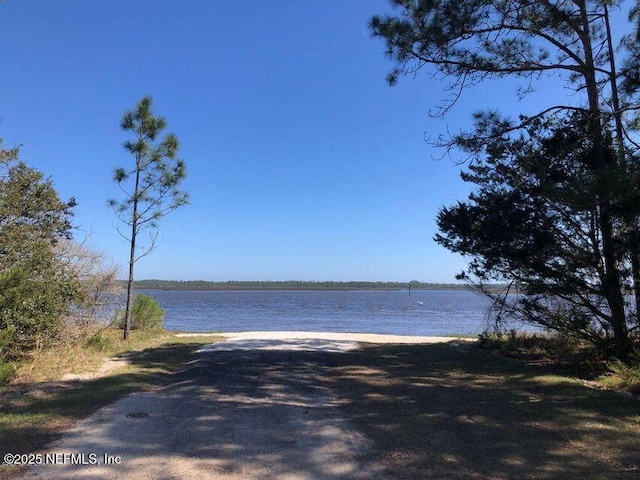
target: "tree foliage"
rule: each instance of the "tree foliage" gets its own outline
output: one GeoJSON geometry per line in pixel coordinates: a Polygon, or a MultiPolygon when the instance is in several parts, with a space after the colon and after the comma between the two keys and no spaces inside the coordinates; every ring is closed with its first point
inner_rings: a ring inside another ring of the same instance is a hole
{"type": "MultiPolygon", "coordinates": [[[[465,201],[441,210],[437,219],[440,232],[435,240],[450,250],[469,256],[469,269],[462,277],[470,275],[483,282],[512,280],[523,296],[515,307],[528,320],[552,329],[572,333],[607,348],[612,336],[611,314],[602,286],[606,278],[603,258],[598,206],[601,198],[610,192],[628,192],[620,200],[626,202],[640,202],[639,175],[629,176],[627,169],[607,170],[604,176],[592,168],[593,144],[580,129],[587,122],[574,116],[558,120],[533,122],[515,138],[507,136],[493,139],[484,145],[482,159],[472,161],[462,175],[463,179],[476,185],[478,189],[465,201]]],[[[631,264],[624,261],[626,236],[623,230],[624,207],[621,202],[612,202],[613,222],[619,229],[614,236],[616,256],[624,290],[631,290],[631,264]]],[[[628,328],[637,329],[637,317],[631,314],[626,320],[628,328]]],[[[511,297],[497,297],[499,308],[515,306],[506,303],[511,297]]]]}
{"type": "MultiPolygon", "coordinates": [[[[640,300],[640,264],[638,146],[632,134],[637,125],[638,57],[638,29],[625,36],[622,66],[619,70],[608,11],[619,6],[600,1],[502,0],[392,0],[396,15],[371,18],[371,32],[386,41],[387,53],[397,64],[387,79],[394,84],[404,74],[414,74],[425,67],[434,79],[449,79],[450,99],[441,106],[440,114],[452,107],[465,88],[493,78],[512,77],[526,79],[521,95],[531,91],[540,76],[556,74],[572,92],[572,103],[541,106],[540,112],[513,120],[489,111],[475,113],[473,129],[442,140],[440,145],[466,152],[469,165],[462,178],[478,187],[466,201],[439,211],[437,242],[470,258],[469,270],[461,276],[483,283],[489,280],[513,281],[527,293],[510,306],[497,296],[499,311],[507,305],[531,322],[599,342],[616,354],[624,357],[630,348],[629,333],[637,329],[640,300]],[[628,290],[635,295],[631,306],[626,301],[628,290]]],[[[638,6],[632,10],[631,21],[638,22],[638,6]]]]}
{"type": "Polygon", "coordinates": [[[70,238],[72,210],[75,205],[74,198],[64,203],[58,196],[51,181],[40,172],[17,160],[16,151],[0,165],[3,171],[0,180],[0,249],[2,253],[0,260],[2,266],[7,266],[28,256],[31,252],[23,246],[41,241],[53,246],[60,238],[70,238]]]}
{"type": "Polygon", "coordinates": [[[63,269],[54,252],[54,246],[60,241],[70,237],[72,209],[76,202],[72,199],[66,202],[60,199],[51,182],[40,172],[19,161],[17,149],[5,150],[0,143],[0,156],[2,172],[0,182],[0,357],[7,358],[19,355],[26,350],[44,345],[59,334],[62,327],[62,319],[78,292],[76,279],[63,269]]]}
{"type": "Polygon", "coordinates": [[[121,121],[121,128],[132,135],[133,139],[125,141],[124,147],[134,158],[133,166],[129,168],[115,168],[113,178],[124,194],[123,201],[109,200],[109,204],[114,210],[120,222],[129,227],[129,231],[121,234],[129,241],[130,248],[129,268],[125,314],[124,339],[128,338],[134,269],[134,265],[138,260],[152,251],[156,243],[158,220],[172,211],[188,203],[188,195],[179,189],[179,185],[186,177],[186,166],[184,161],[176,157],[180,145],[175,135],[171,133],[165,135],[162,140],[156,141],[166,126],[165,118],[154,116],[151,108],[153,99],[145,97],[138,102],[135,109],[125,113],[121,121]],[[139,234],[146,230],[150,232],[150,246],[139,251],[137,242],[139,234]]]}

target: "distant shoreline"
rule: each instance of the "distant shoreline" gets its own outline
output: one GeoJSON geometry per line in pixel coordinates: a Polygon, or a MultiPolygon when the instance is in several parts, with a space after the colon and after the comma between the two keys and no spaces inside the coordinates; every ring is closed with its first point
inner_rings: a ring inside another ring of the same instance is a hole
{"type": "Polygon", "coordinates": [[[319,281],[230,281],[222,282],[200,281],[145,280],[134,281],[133,288],[137,290],[198,290],[221,291],[225,290],[234,291],[344,291],[388,291],[417,290],[451,290],[464,291],[473,290],[472,286],[465,284],[450,284],[419,282],[415,281],[409,282],[373,282],[355,281],[345,282],[327,281],[323,282],[319,281]]]}
{"type": "MultiPolygon", "coordinates": [[[[351,288],[347,287],[343,288],[332,287],[322,288],[308,288],[300,287],[301,288],[288,287],[205,287],[196,288],[190,287],[158,287],[140,286],[134,284],[133,290],[153,290],[176,291],[408,291],[408,288],[351,288]]],[[[469,291],[473,289],[467,287],[465,288],[411,288],[412,291],[440,290],[445,291],[469,291]]]]}

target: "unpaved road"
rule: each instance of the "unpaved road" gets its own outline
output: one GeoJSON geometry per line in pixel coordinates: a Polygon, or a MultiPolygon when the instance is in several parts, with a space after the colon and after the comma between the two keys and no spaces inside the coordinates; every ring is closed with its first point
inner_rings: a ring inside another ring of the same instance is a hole
{"type": "Polygon", "coordinates": [[[132,394],[99,411],[69,431],[46,451],[59,464],[35,467],[25,473],[24,479],[196,479],[327,480],[384,478],[381,469],[369,451],[367,440],[352,428],[337,408],[339,401],[322,380],[332,367],[329,352],[348,351],[358,347],[358,341],[403,343],[445,341],[451,339],[275,332],[234,334],[226,341],[205,348],[170,384],[152,392],[132,394]],[[105,465],[105,454],[114,462],[105,465]]]}

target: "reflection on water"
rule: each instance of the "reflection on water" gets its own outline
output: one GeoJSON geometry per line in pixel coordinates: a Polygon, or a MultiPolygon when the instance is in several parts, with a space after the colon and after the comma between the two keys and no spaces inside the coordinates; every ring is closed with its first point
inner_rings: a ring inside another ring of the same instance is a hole
{"type": "Polygon", "coordinates": [[[184,291],[140,290],[156,299],[165,310],[165,329],[195,332],[218,331],[236,332],[243,331],[271,331],[278,330],[321,331],[418,335],[476,334],[485,329],[488,299],[475,293],[466,291],[412,291],[410,296],[408,291],[184,291]]]}

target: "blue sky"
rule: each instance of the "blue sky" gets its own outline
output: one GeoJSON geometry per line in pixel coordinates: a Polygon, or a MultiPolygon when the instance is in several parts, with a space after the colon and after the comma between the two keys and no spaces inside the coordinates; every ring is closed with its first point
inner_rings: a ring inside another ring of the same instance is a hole
{"type": "Polygon", "coordinates": [[[155,252],[136,264],[136,278],[228,280],[371,280],[452,282],[465,263],[433,242],[437,210],[467,196],[470,188],[459,179],[459,167],[422,139],[469,126],[470,113],[480,108],[497,108],[514,113],[537,107],[535,96],[517,103],[515,83],[500,82],[471,89],[444,119],[429,118],[428,111],[446,97],[444,85],[424,75],[402,79],[391,89],[384,78],[393,65],[384,55],[384,44],[370,37],[366,25],[372,14],[389,12],[387,0],[248,0],[243,2],[203,0],[114,0],[107,2],[75,0],[7,0],[0,5],[0,57],[3,65],[0,77],[0,135],[8,146],[21,145],[22,158],[51,177],[62,198],[76,197],[77,238],[91,233],[90,243],[125,270],[128,246],[113,228],[115,216],[105,203],[120,191],[111,180],[112,168],[132,164],[122,145],[126,137],[119,127],[120,116],[146,94],[154,97],[154,112],[165,117],[180,141],[189,173],[183,187],[191,194],[191,205],[166,216],[160,223],[160,244],[155,252]]]}

